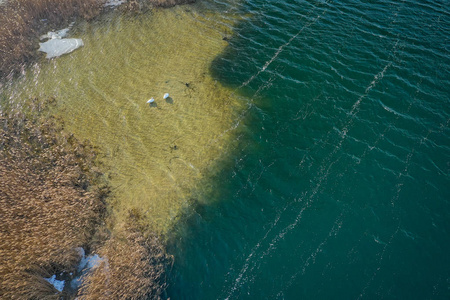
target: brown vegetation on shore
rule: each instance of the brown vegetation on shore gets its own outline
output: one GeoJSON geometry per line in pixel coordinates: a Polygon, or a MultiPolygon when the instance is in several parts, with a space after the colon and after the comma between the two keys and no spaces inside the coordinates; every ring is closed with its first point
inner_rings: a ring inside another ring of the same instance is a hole
{"type": "Polygon", "coordinates": [[[81,17],[87,19],[94,17],[100,12],[101,6],[101,2],[96,0],[9,0],[6,5],[0,5],[0,78],[8,74],[12,71],[16,71],[21,69],[23,64],[37,56],[38,41],[37,39],[42,30],[48,29],[52,26],[60,26],[68,22],[75,17],[81,17]]]}
{"type": "MultiPolygon", "coordinates": [[[[100,184],[99,173],[94,171],[95,152],[87,144],[81,143],[72,136],[61,133],[62,128],[52,118],[45,120],[27,113],[0,110],[0,295],[0,299],[54,299],[58,298],[57,291],[42,277],[50,277],[54,271],[73,271],[80,258],[75,248],[88,244],[104,214],[104,198],[107,194],[107,187],[100,184]]],[[[34,113],[38,113],[46,104],[36,99],[32,103],[34,113]]]]}
{"type": "MultiPolygon", "coordinates": [[[[6,103],[0,104],[0,221],[0,299],[58,299],[62,296],[68,300],[72,295],[58,293],[44,278],[62,271],[73,272],[80,258],[75,248],[92,246],[105,261],[84,279],[78,295],[81,299],[102,299],[106,294],[108,299],[159,299],[165,285],[163,276],[166,264],[170,261],[160,240],[141,222],[142,218],[137,211],[131,212],[126,224],[110,236],[105,228],[101,228],[102,235],[98,245],[94,245],[92,240],[105,218],[105,199],[109,190],[101,180],[101,175],[95,164],[95,151],[86,143],[80,142],[72,135],[63,133],[62,122],[46,114],[46,108],[53,99],[43,101],[35,99],[29,101],[28,113],[5,108],[6,103]]],[[[72,18],[79,17],[89,19],[94,17],[101,11],[102,1],[94,0],[10,0],[7,5],[0,5],[0,79],[13,71],[21,70],[29,62],[37,58],[38,36],[45,30],[54,29],[67,24],[72,18]]],[[[165,7],[194,2],[196,0],[129,0],[124,9],[139,9],[157,6],[165,7]]]]}
{"type": "Polygon", "coordinates": [[[131,212],[123,229],[117,232],[102,246],[97,251],[104,260],[99,266],[86,276],[79,291],[77,298],[81,300],[91,300],[105,298],[114,300],[127,299],[160,299],[161,294],[165,288],[164,272],[168,262],[170,261],[159,238],[148,230],[145,225],[140,225],[142,218],[137,211],[131,212]]]}
{"type": "Polygon", "coordinates": [[[34,99],[29,107],[30,113],[0,110],[0,219],[3,223],[0,227],[0,299],[57,299],[74,297],[65,291],[61,294],[43,278],[62,272],[75,272],[80,258],[77,247],[90,247],[105,260],[85,277],[81,288],[78,292],[79,299],[103,299],[106,294],[108,299],[159,299],[165,287],[163,274],[169,260],[162,243],[144,223],[139,211],[132,211],[124,224],[110,236],[103,222],[105,218],[105,198],[108,194],[107,185],[102,182],[100,173],[94,165],[95,151],[88,145],[77,140],[71,135],[64,134],[59,121],[44,113],[50,100],[44,102],[34,99]]]}

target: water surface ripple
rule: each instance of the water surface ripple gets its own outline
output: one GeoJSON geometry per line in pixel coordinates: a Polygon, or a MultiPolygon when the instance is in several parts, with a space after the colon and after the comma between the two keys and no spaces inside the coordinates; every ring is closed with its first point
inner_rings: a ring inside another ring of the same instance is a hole
{"type": "Polygon", "coordinates": [[[236,132],[239,144],[231,157],[224,159],[222,171],[213,178],[213,193],[197,193],[198,203],[191,204],[176,229],[171,246],[176,261],[171,271],[167,296],[174,299],[444,299],[450,298],[450,201],[449,164],[450,160],[449,49],[450,15],[446,1],[386,1],[370,2],[352,1],[343,3],[334,1],[267,1],[250,0],[239,3],[222,1],[219,6],[249,14],[235,29],[229,45],[210,68],[217,79],[244,97],[246,108],[227,130],[236,132]]]}

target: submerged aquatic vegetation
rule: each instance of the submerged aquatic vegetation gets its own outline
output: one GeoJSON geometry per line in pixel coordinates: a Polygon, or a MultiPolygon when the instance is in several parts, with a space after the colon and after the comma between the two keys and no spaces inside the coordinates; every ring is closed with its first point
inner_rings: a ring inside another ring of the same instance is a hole
{"type": "Polygon", "coordinates": [[[73,272],[80,257],[74,248],[87,245],[103,218],[105,210],[104,199],[108,193],[108,187],[102,183],[101,174],[94,168],[95,152],[88,144],[79,142],[71,135],[61,133],[62,127],[55,119],[42,116],[39,111],[46,105],[42,101],[34,99],[32,113],[0,110],[0,218],[2,222],[0,229],[0,299],[21,298],[52,298],[56,291],[43,277],[50,277],[52,271],[60,271],[73,272]]]}

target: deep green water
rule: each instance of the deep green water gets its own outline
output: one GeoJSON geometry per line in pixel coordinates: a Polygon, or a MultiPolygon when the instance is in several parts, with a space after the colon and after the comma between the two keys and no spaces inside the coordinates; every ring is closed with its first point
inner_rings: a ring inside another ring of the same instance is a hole
{"type": "Polygon", "coordinates": [[[247,108],[230,129],[235,131],[239,142],[232,157],[223,158],[223,170],[213,178],[213,193],[197,196],[215,200],[209,205],[191,205],[175,228],[169,249],[176,259],[168,277],[167,297],[174,299],[450,299],[450,59],[449,50],[450,14],[448,1],[274,1],[248,0],[241,3],[215,3],[214,9],[224,12],[235,11],[248,16],[237,25],[225,53],[216,58],[211,68],[214,77],[248,99],[247,108]]]}

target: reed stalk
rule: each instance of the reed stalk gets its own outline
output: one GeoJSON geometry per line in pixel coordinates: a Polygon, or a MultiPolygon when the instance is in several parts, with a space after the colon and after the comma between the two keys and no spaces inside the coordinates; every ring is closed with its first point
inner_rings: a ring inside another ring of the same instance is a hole
{"type": "Polygon", "coordinates": [[[0,299],[54,299],[59,293],[42,277],[50,277],[52,272],[58,271],[73,272],[80,258],[75,248],[88,246],[93,235],[104,218],[105,208],[105,198],[108,193],[107,186],[102,184],[101,175],[95,168],[95,150],[87,144],[80,142],[71,135],[64,134],[56,119],[40,114],[39,109],[46,105],[35,98],[32,102],[35,106],[30,108],[30,113],[0,110],[0,218],[2,222],[0,228],[0,299]]]}

